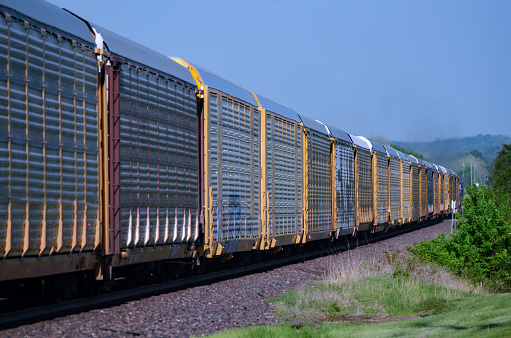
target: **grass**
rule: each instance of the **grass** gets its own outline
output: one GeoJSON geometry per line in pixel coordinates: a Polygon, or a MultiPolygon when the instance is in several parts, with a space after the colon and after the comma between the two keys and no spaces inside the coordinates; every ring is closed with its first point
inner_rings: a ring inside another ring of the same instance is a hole
{"type": "Polygon", "coordinates": [[[357,337],[363,337],[374,336],[379,337],[412,336],[428,336],[503,337],[511,335],[511,294],[497,294],[495,295],[471,295],[458,300],[449,302],[449,309],[438,313],[406,320],[368,324],[363,322],[337,323],[327,322],[316,325],[295,326],[288,324],[282,324],[275,326],[262,326],[225,331],[215,336],[222,337],[357,337]]]}
{"type": "Polygon", "coordinates": [[[270,300],[275,306],[284,324],[268,327],[262,326],[223,331],[217,336],[268,337],[294,337],[381,336],[442,336],[446,335],[465,336],[511,336],[511,294],[488,295],[480,286],[471,285],[468,281],[457,278],[438,266],[432,265],[424,265],[400,252],[386,254],[381,260],[374,259],[369,262],[363,261],[355,255],[344,261],[331,266],[321,282],[298,290],[290,290],[270,300]]]}

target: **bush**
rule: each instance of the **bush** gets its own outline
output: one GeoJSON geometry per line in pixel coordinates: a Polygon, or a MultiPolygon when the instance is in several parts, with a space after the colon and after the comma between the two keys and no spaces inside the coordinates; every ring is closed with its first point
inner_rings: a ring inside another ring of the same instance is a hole
{"type": "Polygon", "coordinates": [[[486,285],[491,291],[502,292],[511,291],[511,207],[506,203],[500,203],[495,191],[491,188],[483,187],[466,188],[469,195],[462,203],[465,216],[455,215],[459,220],[457,226],[459,230],[448,239],[442,234],[436,238],[422,242],[407,249],[422,259],[445,266],[457,274],[469,278],[475,282],[480,282],[486,285]]]}

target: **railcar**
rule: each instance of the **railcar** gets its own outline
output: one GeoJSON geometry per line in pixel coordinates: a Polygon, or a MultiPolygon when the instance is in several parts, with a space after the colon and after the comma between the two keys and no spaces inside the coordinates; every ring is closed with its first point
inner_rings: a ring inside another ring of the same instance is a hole
{"type": "Polygon", "coordinates": [[[2,110],[0,117],[0,223],[0,281],[67,273],[94,269],[96,262],[95,252],[101,243],[101,224],[99,200],[100,186],[98,146],[97,80],[95,42],[86,24],[69,13],[43,2],[29,1],[0,1],[0,98],[2,110]]]}
{"type": "Polygon", "coordinates": [[[353,141],[347,133],[335,127],[329,125],[325,125],[331,138],[331,154],[332,158],[331,163],[332,172],[331,177],[332,181],[331,185],[332,193],[332,223],[336,233],[336,237],[346,235],[354,235],[355,225],[355,158],[353,141]]]}
{"type": "Polygon", "coordinates": [[[410,223],[411,217],[411,188],[410,173],[411,165],[409,161],[408,156],[404,153],[400,151],[396,150],[399,156],[400,161],[401,173],[400,185],[401,185],[400,191],[401,197],[401,219],[400,224],[410,223]]]}
{"type": "Polygon", "coordinates": [[[388,201],[389,199],[388,205],[390,210],[389,221],[389,226],[392,227],[401,224],[402,216],[402,207],[403,203],[402,196],[402,175],[401,160],[396,150],[389,146],[384,146],[388,154],[389,162],[389,171],[388,186],[389,194],[388,201]]]}
{"type": "Polygon", "coordinates": [[[453,211],[449,201],[459,201],[459,181],[456,173],[313,119],[271,99],[235,84],[204,68],[177,57],[169,58],[46,2],[33,0],[18,2],[0,0],[0,98],[3,112],[0,116],[0,195],[0,282],[4,292],[14,285],[31,285],[52,279],[55,289],[71,290],[71,286],[101,280],[105,286],[117,277],[157,272],[178,275],[185,269],[201,270],[207,260],[225,261],[236,257],[249,258],[305,246],[311,243],[334,241],[341,237],[385,231],[391,227],[443,216],[453,211]]]}

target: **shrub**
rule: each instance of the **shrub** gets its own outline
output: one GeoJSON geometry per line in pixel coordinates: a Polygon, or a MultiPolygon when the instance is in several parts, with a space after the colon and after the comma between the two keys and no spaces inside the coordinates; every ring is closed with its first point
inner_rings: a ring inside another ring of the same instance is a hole
{"type": "Polygon", "coordinates": [[[442,234],[436,238],[422,242],[408,249],[413,254],[425,260],[434,262],[447,267],[455,273],[469,278],[475,282],[485,283],[492,290],[498,292],[511,291],[511,207],[506,203],[499,203],[497,196],[492,188],[482,187],[466,188],[470,197],[463,201],[464,216],[456,215],[459,220],[457,226],[459,230],[448,239],[442,234]]]}

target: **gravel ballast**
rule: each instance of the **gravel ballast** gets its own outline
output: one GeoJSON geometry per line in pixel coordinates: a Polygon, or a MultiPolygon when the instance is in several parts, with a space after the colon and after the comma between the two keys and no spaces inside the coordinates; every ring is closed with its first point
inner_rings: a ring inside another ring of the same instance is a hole
{"type": "MultiPolygon", "coordinates": [[[[212,334],[226,328],[241,327],[253,325],[271,325],[279,322],[272,305],[265,300],[269,297],[277,295],[289,289],[295,289],[319,280],[335,262],[346,258],[349,252],[337,254],[283,267],[262,273],[258,273],[208,285],[196,287],[127,303],[122,305],[55,319],[0,332],[1,336],[85,336],[89,337],[120,336],[183,336],[212,334]]],[[[396,237],[356,248],[358,259],[367,260],[391,250],[403,250],[407,244],[413,244],[425,239],[435,237],[442,232],[449,234],[452,221],[447,220],[435,225],[427,227],[396,237]]]]}

